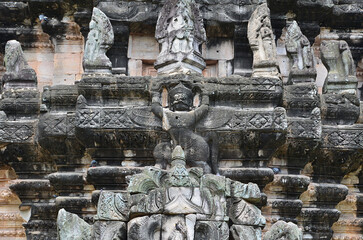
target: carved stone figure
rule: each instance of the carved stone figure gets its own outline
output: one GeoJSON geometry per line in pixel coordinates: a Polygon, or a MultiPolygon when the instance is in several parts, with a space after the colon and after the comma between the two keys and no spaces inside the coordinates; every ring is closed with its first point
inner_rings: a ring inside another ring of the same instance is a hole
{"type": "MultiPolygon", "coordinates": [[[[196,124],[207,114],[209,106],[209,100],[208,96],[202,96],[201,105],[197,107],[193,108],[193,94],[192,90],[188,88],[181,83],[169,90],[169,101],[170,105],[168,109],[161,106],[158,98],[153,99],[152,112],[162,119],[163,129],[169,133],[172,140],[172,146],[180,145],[184,149],[188,165],[195,167],[202,167],[206,173],[211,173],[211,168],[208,164],[210,161],[210,152],[208,144],[203,137],[197,135],[194,131],[196,124]]],[[[157,146],[154,151],[156,156],[158,155],[158,151],[168,151],[170,157],[171,149],[170,143],[164,142],[157,146]]],[[[156,158],[156,164],[165,168],[165,159],[156,158]]],[[[218,169],[212,169],[216,171],[218,169]]]]}
{"type": "Polygon", "coordinates": [[[269,231],[267,231],[264,237],[264,240],[278,240],[282,239],[287,240],[302,240],[302,232],[300,228],[298,228],[298,226],[291,222],[287,223],[283,221],[279,221],[272,225],[272,226],[269,231]]]}
{"type": "Polygon", "coordinates": [[[301,30],[296,21],[293,21],[288,28],[286,34],[286,42],[285,40],[287,54],[290,59],[290,72],[289,79],[288,83],[299,82],[314,82],[316,77],[316,70],[314,64],[313,52],[312,51],[309,40],[302,34],[301,30]]]}
{"type": "Polygon", "coordinates": [[[155,36],[161,47],[160,53],[155,63],[155,67],[158,71],[159,74],[167,74],[193,72],[200,73],[205,67],[205,63],[201,55],[200,46],[206,39],[206,34],[203,25],[203,20],[194,0],[168,0],[160,12],[157,24],[155,36]]]}
{"type": "Polygon", "coordinates": [[[264,76],[278,76],[278,69],[276,48],[275,39],[272,29],[270,17],[270,11],[266,3],[264,3],[256,8],[256,9],[252,14],[250,19],[248,23],[248,38],[251,48],[253,52],[253,77],[264,76]]]}
{"type": "Polygon", "coordinates": [[[82,219],[61,209],[58,214],[58,228],[59,236],[69,236],[77,239],[124,239],[127,234],[127,239],[146,240],[164,239],[169,240],[182,240],[205,239],[225,240],[229,239],[229,232],[228,221],[234,224],[231,230],[232,236],[240,236],[232,239],[246,239],[235,230],[242,229],[247,229],[248,233],[254,235],[256,240],[261,240],[261,229],[266,222],[260,211],[252,202],[258,203],[261,199],[261,193],[257,185],[253,183],[244,184],[225,177],[211,174],[204,174],[200,167],[187,168],[185,154],[182,147],[178,145],[173,150],[171,160],[172,167],[166,171],[156,167],[145,167],[141,173],[129,176],[127,192],[119,192],[101,191],[98,203],[98,212],[95,218],[96,222],[93,226],[87,225],[82,219]],[[78,227],[75,231],[71,226],[78,227]],[[231,205],[227,211],[227,204],[231,205]],[[89,230],[84,233],[84,229],[89,230]]]}
{"type": "Polygon", "coordinates": [[[3,89],[13,88],[32,87],[37,87],[37,77],[35,72],[28,64],[25,58],[22,50],[21,45],[17,40],[11,40],[7,42],[5,49],[5,57],[4,59],[5,63],[6,71],[2,79],[2,83],[3,89]]]}
{"type": "Polygon", "coordinates": [[[106,56],[106,52],[110,49],[113,44],[114,40],[114,35],[112,26],[108,18],[102,11],[97,8],[93,8],[93,12],[91,21],[89,25],[90,31],[88,35],[85,47],[83,62],[83,66],[86,73],[101,72],[110,73],[112,65],[110,59],[106,56]]]}
{"type": "Polygon", "coordinates": [[[357,88],[357,79],[355,75],[355,67],[351,52],[346,42],[342,40],[338,41],[334,40],[328,40],[322,41],[320,48],[322,60],[325,66],[328,70],[328,75],[325,81],[323,89],[323,93],[347,93],[356,94],[357,88]]]}

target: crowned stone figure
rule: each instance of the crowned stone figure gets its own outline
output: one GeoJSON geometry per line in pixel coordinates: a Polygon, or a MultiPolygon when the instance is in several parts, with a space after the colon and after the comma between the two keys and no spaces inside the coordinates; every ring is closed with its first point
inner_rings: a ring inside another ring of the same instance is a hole
{"type": "Polygon", "coordinates": [[[248,38],[251,48],[253,52],[253,77],[278,77],[279,70],[278,72],[277,56],[275,38],[272,29],[270,17],[270,11],[266,3],[264,3],[256,8],[256,9],[252,14],[250,19],[248,23],[248,38]]]}
{"type": "Polygon", "coordinates": [[[83,66],[86,73],[111,73],[111,69],[112,65],[110,59],[106,56],[106,52],[110,49],[113,44],[114,40],[114,35],[112,26],[108,18],[102,11],[97,8],[93,8],[93,12],[91,21],[89,25],[90,31],[87,38],[84,55],[83,62],[83,66]]]}
{"type": "Polygon", "coordinates": [[[293,21],[289,26],[287,30],[286,37],[286,48],[287,54],[290,60],[290,71],[288,83],[303,82],[315,82],[316,75],[316,71],[313,54],[310,44],[309,40],[302,34],[301,30],[296,21],[293,21]]]}
{"type": "Polygon", "coordinates": [[[201,44],[206,41],[206,35],[201,14],[194,0],[167,0],[160,13],[157,23],[155,36],[161,47],[160,53],[155,63],[155,67],[158,71],[158,74],[171,74],[192,72],[201,74],[206,65],[202,57],[200,50],[201,44]]]}

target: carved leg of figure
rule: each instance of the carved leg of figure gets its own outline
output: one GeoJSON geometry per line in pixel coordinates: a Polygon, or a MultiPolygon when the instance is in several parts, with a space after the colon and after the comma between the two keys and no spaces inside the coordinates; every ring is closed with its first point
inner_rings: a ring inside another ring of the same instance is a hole
{"type": "Polygon", "coordinates": [[[186,161],[189,166],[194,167],[201,167],[204,169],[205,173],[212,173],[211,168],[208,164],[210,161],[210,151],[208,143],[206,142],[204,138],[196,134],[192,133],[189,132],[189,134],[185,134],[181,139],[181,145],[185,152],[186,161]]]}
{"type": "Polygon", "coordinates": [[[167,165],[168,165],[170,160],[171,160],[171,153],[172,151],[170,142],[161,142],[155,147],[153,153],[155,160],[155,166],[164,169],[166,169],[167,165]]]}

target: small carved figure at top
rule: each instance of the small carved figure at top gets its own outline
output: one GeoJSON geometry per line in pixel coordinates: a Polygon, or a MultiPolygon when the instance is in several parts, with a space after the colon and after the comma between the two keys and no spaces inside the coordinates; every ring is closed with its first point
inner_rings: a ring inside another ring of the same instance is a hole
{"type": "Polygon", "coordinates": [[[296,21],[293,21],[288,28],[286,34],[286,40],[285,42],[287,54],[290,60],[290,70],[289,83],[296,82],[311,82],[315,81],[316,75],[316,69],[315,69],[313,53],[311,48],[310,43],[306,36],[302,34],[301,30],[296,21]]]}
{"type": "MultiPolygon", "coordinates": [[[[181,83],[180,83],[169,90],[169,108],[163,108],[161,105],[158,97],[153,97],[152,112],[162,119],[163,129],[169,133],[173,144],[173,146],[168,142],[163,142],[156,146],[154,153],[156,160],[156,164],[165,168],[167,159],[170,159],[171,150],[174,146],[179,145],[184,149],[187,164],[192,167],[202,167],[206,173],[211,173],[211,168],[208,164],[210,161],[210,153],[209,146],[205,139],[194,132],[196,124],[207,114],[209,106],[209,96],[202,96],[201,105],[193,108],[193,94],[192,90],[181,83]],[[160,156],[167,151],[168,153],[165,157],[161,158],[156,156],[160,156]]],[[[214,164],[213,164],[213,170],[216,171],[214,164]]]]}
{"type": "Polygon", "coordinates": [[[275,38],[272,29],[270,18],[270,11],[266,4],[262,4],[256,8],[256,9],[252,14],[248,24],[248,37],[251,48],[253,52],[253,76],[278,76],[277,60],[277,56],[275,38]]]}
{"type": "Polygon", "coordinates": [[[206,39],[206,34],[203,25],[203,20],[194,0],[168,0],[165,4],[160,13],[157,24],[155,36],[161,47],[160,53],[155,63],[155,67],[158,71],[159,74],[168,74],[192,72],[201,73],[205,67],[205,63],[200,52],[200,46],[206,39]]]}
{"type": "Polygon", "coordinates": [[[323,40],[320,47],[322,61],[328,70],[328,75],[325,81],[323,89],[324,93],[334,92],[343,93],[349,93],[356,94],[357,90],[357,79],[355,75],[355,67],[351,52],[346,42],[342,40],[339,41],[335,40],[323,40]]]}
{"type": "Polygon", "coordinates": [[[7,42],[5,49],[5,57],[4,59],[5,63],[6,71],[2,79],[2,83],[3,89],[13,88],[32,87],[37,87],[37,77],[35,71],[28,64],[25,58],[22,50],[21,45],[17,40],[11,40],[7,42]]]}
{"type": "Polygon", "coordinates": [[[91,21],[89,25],[90,31],[88,35],[84,53],[83,66],[86,73],[93,72],[101,72],[110,73],[112,65],[110,59],[106,56],[106,52],[110,49],[113,44],[114,40],[114,35],[112,26],[110,21],[106,15],[102,11],[97,8],[93,8],[93,12],[91,21]]]}
{"type": "Polygon", "coordinates": [[[356,71],[353,58],[348,45],[347,42],[343,41],[340,41],[339,43],[339,47],[343,64],[345,76],[355,76],[356,72],[356,71]]]}

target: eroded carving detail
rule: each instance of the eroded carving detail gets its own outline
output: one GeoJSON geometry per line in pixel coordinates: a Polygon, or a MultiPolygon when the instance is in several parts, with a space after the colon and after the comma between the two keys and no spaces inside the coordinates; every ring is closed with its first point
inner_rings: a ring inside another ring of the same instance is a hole
{"type": "Polygon", "coordinates": [[[355,75],[355,68],[353,59],[348,44],[342,40],[338,41],[334,40],[328,40],[322,41],[320,48],[322,60],[324,64],[328,70],[328,75],[325,81],[323,89],[323,93],[347,93],[356,94],[357,88],[357,79],[355,75]]]}

